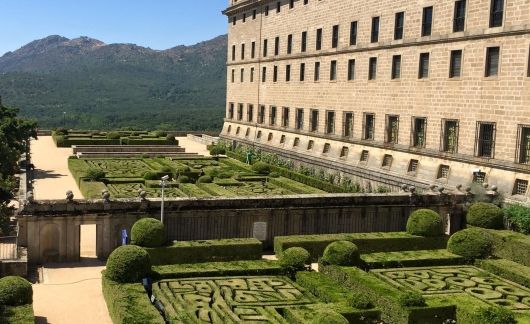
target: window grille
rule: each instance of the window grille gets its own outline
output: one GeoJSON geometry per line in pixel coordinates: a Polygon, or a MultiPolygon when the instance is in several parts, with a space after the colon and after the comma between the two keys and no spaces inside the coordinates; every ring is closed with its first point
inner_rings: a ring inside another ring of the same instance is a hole
{"type": "Polygon", "coordinates": [[[485,122],[477,122],[475,153],[477,157],[493,158],[494,156],[495,137],[496,125],[495,123],[485,122]]]}
{"type": "Polygon", "coordinates": [[[528,190],[528,180],[516,179],[513,192],[514,195],[526,195],[526,194],[528,190]]]}

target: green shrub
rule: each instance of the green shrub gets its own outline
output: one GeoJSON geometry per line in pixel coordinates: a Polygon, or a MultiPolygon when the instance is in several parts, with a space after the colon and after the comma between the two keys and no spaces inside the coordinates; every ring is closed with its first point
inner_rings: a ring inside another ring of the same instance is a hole
{"type": "Polygon", "coordinates": [[[516,230],[525,234],[530,234],[530,207],[523,206],[518,204],[514,204],[508,206],[504,208],[504,212],[507,219],[512,223],[516,230]]]}
{"type": "Polygon", "coordinates": [[[191,181],[189,177],[184,175],[180,175],[177,179],[177,183],[190,183],[191,181]]]}
{"type": "Polygon", "coordinates": [[[166,140],[169,142],[175,142],[176,140],[175,136],[170,134],[166,135],[166,140]]]}
{"type": "Polygon", "coordinates": [[[425,300],[421,294],[414,292],[404,292],[399,298],[399,304],[404,307],[421,307],[426,306],[426,304],[425,300]]]}
{"type": "Polygon", "coordinates": [[[293,247],[295,248],[290,248],[284,251],[279,257],[279,261],[281,266],[290,271],[294,272],[304,270],[306,265],[310,265],[310,255],[308,251],[302,248],[298,247],[293,247]]]}
{"type": "Polygon", "coordinates": [[[166,137],[168,135],[167,132],[158,130],[159,131],[154,131],[153,134],[153,136],[158,137],[166,137]]]}
{"type": "Polygon", "coordinates": [[[68,129],[64,128],[59,128],[53,133],[56,135],[68,135],[68,129]]]}
{"type": "Polygon", "coordinates": [[[350,266],[359,265],[361,261],[360,260],[360,256],[358,248],[355,244],[349,241],[338,241],[332,243],[327,246],[325,250],[322,258],[321,263],[325,265],[331,265],[350,266]]]}
{"type": "Polygon", "coordinates": [[[466,217],[467,224],[474,226],[491,229],[502,229],[504,216],[502,209],[495,205],[490,203],[479,202],[470,206],[468,211],[466,217]]]}
{"type": "Polygon", "coordinates": [[[213,181],[212,177],[205,175],[206,176],[201,176],[198,180],[197,182],[200,183],[212,183],[213,181]]]}
{"type": "Polygon", "coordinates": [[[437,213],[429,209],[421,209],[413,212],[409,217],[407,222],[406,229],[407,233],[414,235],[424,236],[428,237],[439,236],[443,235],[443,224],[441,216],[437,213]]]}
{"type": "Polygon", "coordinates": [[[160,178],[158,174],[156,172],[152,171],[146,171],[143,176],[143,179],[146,180],[159,180],[160,178]]]}
{"type": "Polygon", "coordinates": [[[190,172],[191,172],[191,171],[190,167],[186,166],[181,166],[177,168],[176,172],[180,175],[186,174],[190,172]]]}
{"type": "Polygon", "coordinates": [[[447,248],[449,252],[462,256],[468,260],[472,260],[481,258],[485,258],[491,255],[493,244],[493,240],[490,234],[477,228],[468,228],[470,229],[465,229],[454,234],[449,239],[447,248]]]}
{"type": "Polygon", "coordinates": [[[221,155],[225,155],[226,153],[226,149],[224,147],[218,146],[214,146],[210,148],[210,155],[214,156],[221,155]]]}
{"type": "Polygon", "coordinates": [[[270,165],[260,161],[258,161],[252,165],[252,170],[256,172],[257,173],[265,175],[269,174],[271,171],[271,167],[270,165]]]}
{"type": "Polygon", "coordinates": [[[176,264],[153,266],[153,271],[157,273],[157,279],[186,278],[213,277],[244,276],[264,276],[271,275],[276,276],[285,274],[285,270],[280,266],[278,261],[268,260],[244,260],[240,261],[214,262],[206,262],[186,264],[176,264]]]}
{"type": "Polygon", "coordinates": [[[161,168],[161,172],[163,173],[172,174],[174,171],[171,167],[167,166],[165,166],[161,168]]]}
{"type": "Polygon", "coordinates": [[[271,172],[269,175],[269,177],[274,178],[279,178],[280,176],[280,174],[276,172],[271,172]]]}
{"type": "Polygon", "coordinates": [[[133,226],[131,230],[131,242],[136,245],[144,247],[158,247],[164,245],[166,242],[166,234],[164,226],[161,222],[153,218],[144,218],[137,221],[133,226]]]}
{"type": "Polygon", "coordinates": [[[112,252],[109,257],[106,264],[106,270],[105,275],[112,280],[120,283],[137,282],[147,275],[151,270],[151,264],[149,254],[141,247],[134,245],[126,245],[119,247],[112,252]]]}
{"type": "Polygon", "coordinates": [[[31,284],[25,279],[21,277],[13,276],[8,276],[6,277],[0,278],[0,305],[11,306],[17,306],[21,305],[32,304],[33,298],[33,293],[31,284]]]}
{"type": "Polygon", "coordinates": [[[478,312],[478,317],[482,323],[495,324],[516,324],[517,322],[513,312],[507,309],[500,307],[489,307],[487,308],[481,308],[478,312]]]}
{"type": "Polygon", "coordinates": [[[373,305],[369,298],[365,295],[360,293],[353,293],[349,299],[348,302],[349,306],[350,306],[357,309],[369,309],[373,308],[373,305]]]}
{"type": "Polygon", "coordinates": [[[316,324],[320,324],[324,323],[329,324],[348,324],[349,322],[345,317],[338,313],[334,311],[329,310],[327,311],[322,311],[315,314],[313,319],[310,323],[316,324]]]}
{"type": "Polygon", "coordinates": [[[121,138],[121,134],[116,132],[108,132],[106,136],[107,138],[112,140],[116,140],[121,138]]]}
{"type": "Polygon", "coordinates": [[[92,167],[87,169],[85,176],[89,181],[100,181],[105,178],[106,175],[104,171],[98,168],[97,168],[92,167]]]}

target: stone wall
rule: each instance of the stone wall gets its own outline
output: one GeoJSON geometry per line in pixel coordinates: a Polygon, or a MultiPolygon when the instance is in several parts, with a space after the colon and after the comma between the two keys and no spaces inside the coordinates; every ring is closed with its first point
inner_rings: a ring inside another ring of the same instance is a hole
{"type": "MultiPolygon", "coordinates": [[[[263,241],[266,247],[271,247],[274,237],[280,235],[337,233],[346,232],[403,231],[409,215],[416,208],[432,208],[442,215],[451,233],[460,229],[462,220],[462,207],[467,195],[459,192],[453,193],[430,192],[420,195],[402,192],[393,194],[345,194],[247,198],[179,199],[165,201],[165,221],[169,238],[173,240],[193,240],[256,237],[263,241]]],[[[78,261],[80,245],[80,225],[97,224],[97,256],[103,260],[120,244],[122,228],[129,231],[136,220],[143,217],[160,218],[160,200],[141,201],[119,200],[110,202],[96,201],[77,201],[69,203],[62,201],[37,202],[24,206],[19,215],[19,245],[28,247],[28,259],[30,263],[78,261]]]]}

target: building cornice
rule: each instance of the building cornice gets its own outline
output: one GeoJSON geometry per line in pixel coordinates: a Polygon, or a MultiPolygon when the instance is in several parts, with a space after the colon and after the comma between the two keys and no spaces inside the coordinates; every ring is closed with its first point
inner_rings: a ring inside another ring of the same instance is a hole
{"type": "Polygon", "coordinates": [[[249,10],[256,7],[260,6],[266,3],[272,2],[274,0],[240,0],[239,3],[233,5],[222,11],[224,15],[228,16],[245,11],[249,10]]]}

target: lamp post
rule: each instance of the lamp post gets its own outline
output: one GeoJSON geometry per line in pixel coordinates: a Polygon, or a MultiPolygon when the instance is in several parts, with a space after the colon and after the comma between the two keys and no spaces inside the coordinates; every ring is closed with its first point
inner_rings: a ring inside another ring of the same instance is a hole
{"type": "Polygon", "coordinates": [[[66,116],[66,112],[63,112],[63,128],[67,127],[65,125],[66,120],[65,122],[66,116]]]}
{"type": "Polygon", "coordinates": [[[164,224],[164,192],[165,186],[168,180],[169,180],[169,176],[167,175],[166,175],[161,178],[161,183],[160,181],[161,187],[161,223],[164,224]]]}

